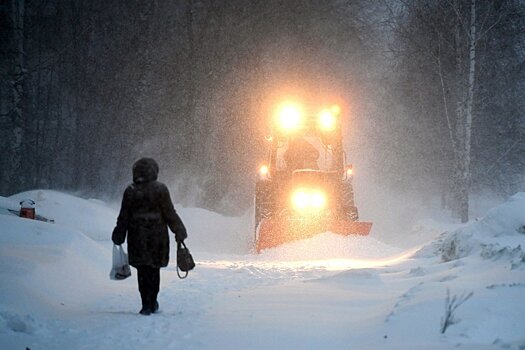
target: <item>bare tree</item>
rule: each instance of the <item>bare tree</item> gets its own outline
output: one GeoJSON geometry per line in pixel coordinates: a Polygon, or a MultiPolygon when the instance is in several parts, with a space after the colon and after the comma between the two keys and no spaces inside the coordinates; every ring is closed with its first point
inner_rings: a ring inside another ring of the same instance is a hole
{"type": "MultiPolygon", "coordinates": [[[[494,1],[480,3],[475,0],[455,0],[446,2],[424,1],[405,1],[401,10],[390,7],[391,23],[401,46],[397,54],[412,68],[410,81],[416,81],[417,75],[427,77],[415,91],[420,97],[422,90],[426,96],[417,100],[419,115],[426,115],[431,119],[436,118],[435,113],[441,113],[448,136],[448,148],[451,154],[444,166],[450,169],[447,176],[450,181],[444,181],[443,185],[450,194],[447,201],[455,214],[465,223],[469,218],[469,196],[472,179],[472,156],[473,124],[478,116],[475,106],[479,105],[477,101],[479,47],[480,43],[505,17],[511,7],[497,6],[494,1]],[[433,111],[432,105],[439,99],[442,103],[441,112],[433,111]]],[[[431,130],[429,137],[436,132],[431,130]]]]}

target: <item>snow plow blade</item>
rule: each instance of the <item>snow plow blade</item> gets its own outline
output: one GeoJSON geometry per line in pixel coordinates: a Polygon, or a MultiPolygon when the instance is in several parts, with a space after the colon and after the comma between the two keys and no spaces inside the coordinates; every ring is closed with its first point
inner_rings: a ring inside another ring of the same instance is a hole
{"type": "Polygon", "coordinates": [[[305,223],[299,220],[276,220],[271,218],[262,220],[258,228],[258,238],[256,242],[256,250],[258,254],[264,249],[276,247],[280,245],[302,239],[310,238],[317,234],[325,232],[330,232],[346,236],[351,235],[369,235],[372,226],[372,222],[362,222],[346,220],[335,220],[320,222],[305,223]]]}

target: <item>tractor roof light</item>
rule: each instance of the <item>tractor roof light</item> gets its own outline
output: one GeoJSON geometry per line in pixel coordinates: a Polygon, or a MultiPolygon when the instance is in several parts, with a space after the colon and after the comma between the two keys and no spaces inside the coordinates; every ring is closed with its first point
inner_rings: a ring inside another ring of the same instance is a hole
{"type": "Polygon", "coordinates": [[[332,107],[330,109],[332,113],[336,116],[337,116],[341,113],[341,109],[339,105],[332,105],[332,107]]]}
{"type": "Polygon", "coordinates": [[[320,113],[319,118],[319,126],[322,131],[331,131],[335,130],[337,122],[337,118],[333,111],[331,110],[324,110],[320,113]]]}
{"type": "Polygon", "coordinates": [[[277,116],[279,125],[282,131],[288,132],[293,131],[299,128],[301,123],[302,117],[302,113],[301,109],[298,105],[294,104],[287,104],[282,105],[278,111],[277,116]]]}

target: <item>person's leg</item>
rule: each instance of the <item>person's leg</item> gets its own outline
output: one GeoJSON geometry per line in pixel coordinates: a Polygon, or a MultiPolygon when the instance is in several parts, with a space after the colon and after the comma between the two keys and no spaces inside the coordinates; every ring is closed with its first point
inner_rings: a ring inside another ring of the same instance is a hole
{"type": "Polygon", "coordinates": [[[157,299],[160,287],[160,268],[152,268],[151,273],[151,290],[150,288],[151,296],[150,294],[152,305],[152,312],[156,312],[158,310],[159,306],[157,299]]]}
{"type": "Polygon", "coordinates": [[[138,274],[139,290],[141,295],[142,303],[142,307],[141,314],[146,314],[148,315],[152,312],[156,312],[159,308],[157,300],[158,293],[160,288],[160,268],[156,268],[148,266],[140,266],[137,268],[138,274]]]}
{"type": "Polygon", "coordinates": [[[152,311],[151,305],[150,290],[150,286],[151,284],[149,280],[151,279],[151,274],[148,266],[137,266],[137,274],[139,290],[141,296],[142,304],[142,308],[139,312],[144,315],[149,315],[152,311]]]}

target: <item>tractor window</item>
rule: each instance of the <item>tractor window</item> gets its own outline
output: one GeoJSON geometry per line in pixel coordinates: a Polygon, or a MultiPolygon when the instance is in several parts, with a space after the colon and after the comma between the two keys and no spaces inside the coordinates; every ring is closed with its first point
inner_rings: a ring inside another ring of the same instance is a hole
{"type": "Polygon", "coordinates": [[[290,139],[282,143],[282,147],[277,148],[276,166],[278,171],[292,171],[300,169],[312,169],[324,171],[332,171],[334,158],[332,149],[324,145],[319,137],[311,136],[298,136],[290,139]]]}

